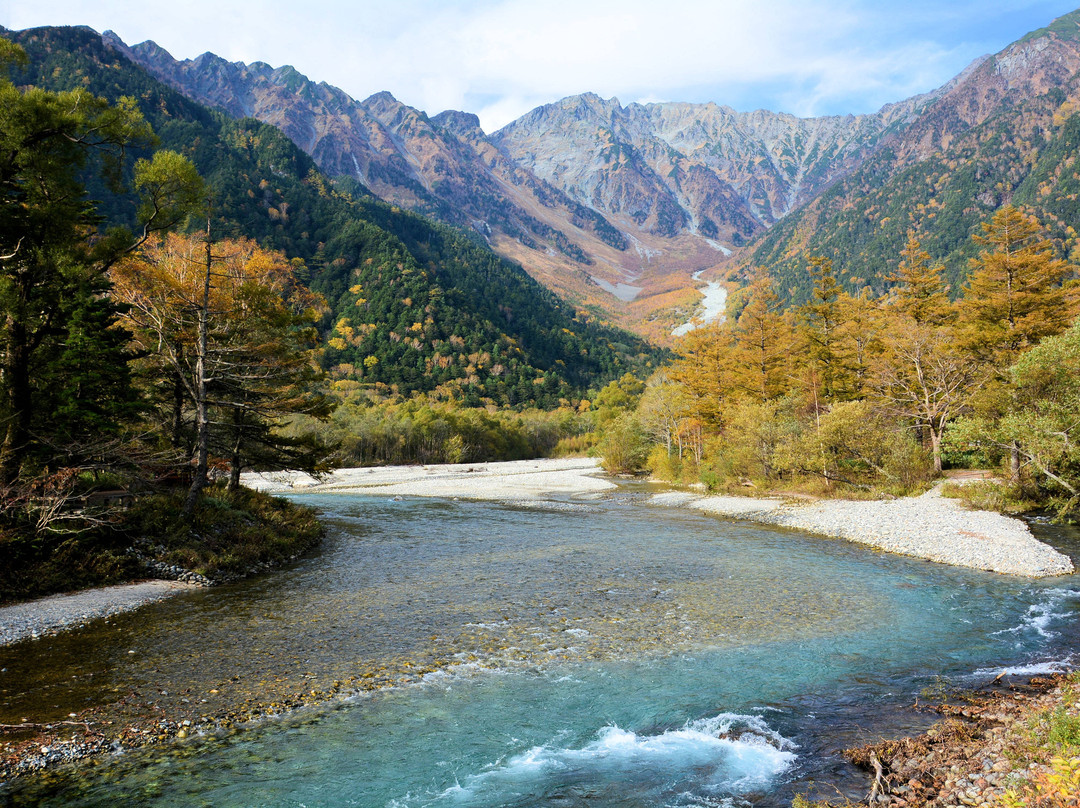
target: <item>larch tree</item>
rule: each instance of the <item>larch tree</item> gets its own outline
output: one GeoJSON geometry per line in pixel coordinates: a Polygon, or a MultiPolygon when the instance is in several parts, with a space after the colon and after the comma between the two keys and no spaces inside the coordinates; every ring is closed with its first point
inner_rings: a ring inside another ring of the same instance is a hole
{"type": "Polygon", "coordinates": [[[753,396],[763,403],[774,399],[785,393],[791,383],[785,369],[792,346],[790,328],[780,312],[780,302],[771,279],[764,270],[758,269],[750,285],[747,302],[733,328],[737,360],[735,364],[736,385],[743,393],[753,396]]]}
{"type": "Polygon", "coordinates": [[[203,235],[171,236],[150,241],[140,253],[117,266],[112,274],[117,296],[129,307],[125,319],[140,349],[156,359],[161,375],[177,386],[170,426],[175,433],[185,403],[195,407],[195,470],[185,509],[189,514],[207,479],[207,457],[211,451],[230,458],[230,488],[237,487],[241,470],[254,461],[314,470],[321,459],[321,446],[283,437],[277,430],[284,418],[301,413],[323,418],[331,409],[316,385],[321,376],[313,360],[317,336],[313,325],[324,303],[296,280],[303,269],[280,254],[264,250],[248,239],[212,242],[203,235]]]}
{"type": "Polygon", "coordinates": [[[913,231],[909,231],[897,272],[885,279],[894,284],[889,302],[894,310],[905,315],[918,325],[941,325],[956,316],[948,297],[948,288],[943,276],[943,266],[939,263],[933,263],[930,254],[922,248],[913,231]]]}
{"type": "Polygon", "coordinates": [[[995,213],[990,222],[982,224],[983,235],[975,237],[976,243],[985,248],[971,262],[971,271],[960,302],[960,321],[963,345],[980,358],[1004,368],[1009,366],[1023,351],[1037,344],[1042,338],[1060,333],[1071,324],[1076,306],[1061,283],[1074,270],[1069,264],[1056,256],[1053,244],[1045,236],[1039,223],[1016,207],[1006,206],[995,213]]]}
{"type": "Polygon", "coordinates": [[[844,322],[845,313],[842,288],[837,281],[832,261],[822,256],[811,256],[809,260],[809,271],[813,280],[813,298],[797,310],[809,382],[812,387],[816,406],[846,397],[849,386],[849,373],[840,343],[840,328],[844,322]]]}
{"type": "MultiPolygon", "coordinates": [[[[1044,339],[1063,332],[1075,317],[1076,304],[1063,282],[1074,270],[1069,264],[1055,255],[1054,247],[1036,220],[1014,206],[1006,206],[997,211],[990,221],[982,225],[983,235],[974,238],[984,248],[971,263],[971,272],[959,304],[958,334],[961,346],[985,366],[987,381],[978,403],[979,416],[988,424],[1007,414],[1016,405],[1007,370],[1021,355],[1044,339]]],[[[1021,471],[1022,446],[1014,442],[1009,450],[1011,476],[1017,482],[1021,471]]]]}
{"type": "Polygon", "coordinates": [[[734,338],[729,324],[721,322],[693,330],[680,341],[678,348],[681,357],[672,365],[670,378],[684,386],[688,395],[691,409],[702,422],[722,431],[724,420],[724,409],[728,399],[736,389],[734,350],[734,338]]]}
{"type": "Polygon", "coordinates": [[[847,396],[853,399],[862,399],[868,390],[871,361],[880,350],[881,343],[880,338],[884,328],[878,299],[874,297],[869,287],[864,287],[858,295],[840,294],[839,299],[841,314],[840,323],[836,330],[838,353],[844,358],[843,365],[847,375],[847,396]]]}
{"type": "Polygon", "coordinates": [[[949,303],[940,265],[935,264],[910,231],[897,272],[888,278],[896,284],[883,302],[884,327],[879,335],[882,349],[873,361],[871,389],[877,405],[913,426],[921,439],[930,443],[935,473],[942,472],[943,439],[947,425],[958,415],[980,383],[981,375],[974,357],[958,348],[956,333],[951,324],[955,319],[955,310],[949,303]]]}

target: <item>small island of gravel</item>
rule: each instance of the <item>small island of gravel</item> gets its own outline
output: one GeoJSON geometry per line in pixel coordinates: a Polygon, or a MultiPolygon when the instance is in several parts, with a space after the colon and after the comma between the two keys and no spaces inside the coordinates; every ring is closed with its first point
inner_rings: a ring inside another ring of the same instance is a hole
{"type": "Polygon", "coordinates": [[[1066,556],[1036,539],[1023,521],[993,512],[967,510],[958,501],[942,498],[935,488],[922,496],[870,501],[824,500],[808,502],[789,502],[781,499],[726,496],[703,496],[680,492],[658,494],[651,499],[655,504],[688,507],[707,513],[797,529],[821,535],[848,540],[889,552],[957,566],[1028,577],[1045,577],[1071,573],[1074,569],[1072,561],[1066,556]]]}

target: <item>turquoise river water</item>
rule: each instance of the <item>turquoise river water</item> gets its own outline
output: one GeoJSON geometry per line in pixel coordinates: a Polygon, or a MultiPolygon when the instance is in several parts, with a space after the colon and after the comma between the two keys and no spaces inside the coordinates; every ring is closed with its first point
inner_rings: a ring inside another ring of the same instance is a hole
{"type": "MultiPolygon", "coordinates": [[[[627,487],[610,496],[530,507],[460,501],[339,496],[296,497],[323,510],[330,535],[321,550],[289,570],[213,590],[192,592],[74,633],[0,649],[0,722],[33,716],[55,717],[135,696],[163,710],[192,703],[209,712],[226,703],[347,681],[364,691],[233,730],[135,750],[0,788],[0,804],[59,806],[244,806],[426,808],[481,806],[785,806],[797,792],[863,796],[866,780],[840,759],[841,748],[923,728],[935,717],[910,708],[930,691],[984,685],[1005,668],[1036,671],[1067,665],[1080,641],[1080,578],[1072,576],[1035,582],[924,563],[795,532],[647,505],[643,488],[627,487]]],[[[1080,535],[1068,529],[1036,524],[1038,535],[1078,558],[1080,535]]]]}

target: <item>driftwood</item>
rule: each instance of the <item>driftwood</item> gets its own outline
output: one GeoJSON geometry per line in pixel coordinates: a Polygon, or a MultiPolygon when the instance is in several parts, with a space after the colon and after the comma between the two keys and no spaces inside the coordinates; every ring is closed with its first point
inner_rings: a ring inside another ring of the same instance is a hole
{"type": "Polygon", "coordinates": [[[18,724],[0,724],[0,732],[12,732],[29,729],[32,730],[46,730],[60,725],[79,726],[83,727],[88,734],[95,734],[100,735],[101,733],[94,730],[89,722],[64,720],[46,723],[25,722],[18,724]]]}

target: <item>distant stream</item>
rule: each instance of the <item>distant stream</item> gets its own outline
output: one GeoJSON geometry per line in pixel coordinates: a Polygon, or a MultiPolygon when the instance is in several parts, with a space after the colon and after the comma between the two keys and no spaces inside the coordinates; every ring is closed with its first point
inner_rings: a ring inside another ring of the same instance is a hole
{"type": "MultiPolygon", "coordinates": [[[[186,594],[69,635],[0,650],[0,722],[16,721],[29,709],[56,715],[138,694],[169,712],[183,698],[211,711],[226,702],[366,676],[400,684],[255,724],[241,731],[193,738],[126,754],[0,789],[0,800],[47,806],[250,806],[419,808],[429,806],[778,806],[817,783],[834,783],[856,800],[867,782],[838,756],[842,747],[925,727],[935,716],[910,710],[920,693],[985,684],[1005,667],[1040,666],[1071,658],[1080,643],[1080,576],[1033,582],[880,554],[857,545],[646,504],[647,486],[629,485],[606,497],[562,500],[536,508],[450,500],[322,495],[295,498],[323,510],[330,535],[321,551],[288,570],[222,588],[186,594]]],[[[1080,554],[1080,535],[1070,529],[1036,526],[1042,535],[1075,558],[1080,554]]]]}
{"type": "MultiPolygon", "coordinates": [[[[698,308],[691,320],[673,330],[672,335],[677,337],[682,336],[699,327],[722,319],[725,312],[727,293],[726,289],[719,281],[708,281],[702,290],[703,298],[698,304],[698,308]]],[[[693,280],[698,281],[704,270],[699,270],[693,274],[693,280]]]]}

